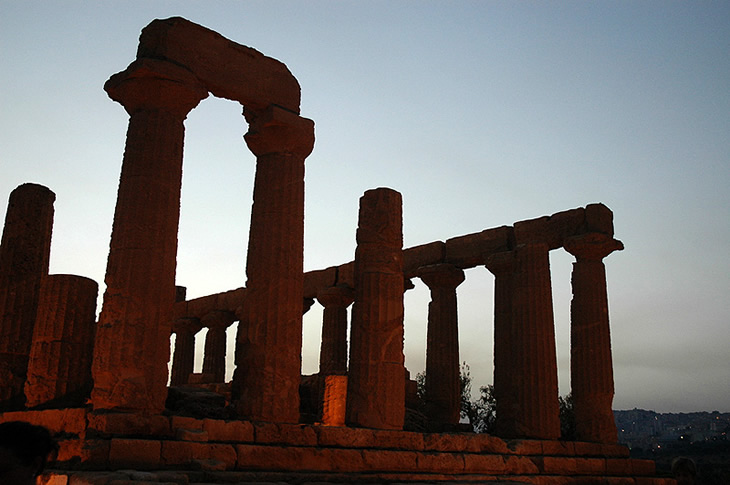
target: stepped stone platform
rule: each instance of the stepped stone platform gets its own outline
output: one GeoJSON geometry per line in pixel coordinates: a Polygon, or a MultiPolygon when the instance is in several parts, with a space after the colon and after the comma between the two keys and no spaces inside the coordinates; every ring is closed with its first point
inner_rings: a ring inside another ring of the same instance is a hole
{"type": "Polygon", "coordinates": [[[526,483],[539,485],[556,484],[672,485],[674,480],[653,477],[655,470],[654,461],[630,459],[625,446],[581,442],[534,440],[505,440],[485,434],[461,433],[425,433],[354,428],[207,419],[174,416],[95,412],[84,409],[58,410],[9,412],[0,415],[0,421],[23,420],[46,426],[59,436],[61,446],[54,469],[47,472],[42,483],[46,485],[73,485],[214,484],[275,483],[309,484],[320,483],[526,483]]]}

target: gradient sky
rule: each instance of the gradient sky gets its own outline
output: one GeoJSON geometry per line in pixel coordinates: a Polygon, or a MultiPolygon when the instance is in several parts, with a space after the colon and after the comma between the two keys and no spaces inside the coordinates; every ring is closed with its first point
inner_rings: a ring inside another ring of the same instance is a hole
{"type": "MultiPolygon", "coordinates": [[[[104,81],[134,60],[140,30],[155,18],[182,16],[287,64],[302,86],[302,115],[316,121],[316,146],[307,160],[305,270],[320,269],[352,260],[359,198],[366,189],[388,186],[404,194],[404,245],[408,247],[600,202],[613,209],[616,236],[627,248],[606,258],[616,389],[614,409],[646,408],[661,412],[730,410],[730,3],[723,1],[502,2],[384,1],[49,2],[0,0],[0,213],[5,213],[9,192],[25,181],[46,185],[57,194],[50,272],[79,274],[103,282],[128,116],[102,89],[104,81]]],[[[255,160],[241,139],[247,128],[237,103],[209,97],[187,117],[177,282],[195,297],[243,286],[255,160]]],[[[474,268],[458,289],[461,358],[470,364],[475,388],[492,382],[492,276],[485,268],[474,268]]],[[[560,392],[569,393],[569,320],[571,256],[561,250],[551,253],[560,392]]],[[[415,279],[416,288],[406,293],[406,364],[412,375],[424,369],[428,289],[415,279]]],[[[303,373],[316,373],[322,309],[316,304],[304,320],[303,373]]]]}

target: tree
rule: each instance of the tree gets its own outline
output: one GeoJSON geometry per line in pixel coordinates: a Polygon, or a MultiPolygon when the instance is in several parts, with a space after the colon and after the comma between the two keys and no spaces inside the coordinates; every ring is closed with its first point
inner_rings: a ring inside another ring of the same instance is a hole
{"type": "Polygon", "coordinates": [[[559,402],[559,414],[561,433],[561,439],[564,440],[572,441],[576,439],[576,428],[575,415],[573,403],[572,393],[568,393],[563,399],[562,395],[558,398],[559,402]]]}

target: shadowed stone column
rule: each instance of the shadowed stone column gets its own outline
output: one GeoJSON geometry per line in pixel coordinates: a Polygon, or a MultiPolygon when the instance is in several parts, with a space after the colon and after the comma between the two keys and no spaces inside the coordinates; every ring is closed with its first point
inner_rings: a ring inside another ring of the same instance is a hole
{"type": "Polygon", "coordinates": [[[464,281],[464,271],[450,264],[437,264],[419,268],[417,275],[429,288],[431,293],[431,300],[429,304],[427,338],[425,395],[426,403],[426,413],[431,425],[455,425],[459,423],[461,406],[461,391],[460,387],[458,315],[456,287],[464,281]]]}
{"type": "Polygon", "coordinates": [[[226,329],[234,322],[236,318],[233,312],[225,311],[214,311],[205,315],[201,320],[202,326],[208,328],[205,343],[202,373],[211,375],[214,383],[221,383],[225,381],[226,333],[226,329]]]}
{"type": "Polygon", "coordinates": [[[402,248],[402,201],[399,193],[386,187],[367,191],[360,199],[359,224],[357,231],[357,245],[354,264],[355,298],[352,315],[350,354],[346,412],[348,425],[380,429],[403,429],[405,409],[405,373],[403,347],[404,330],[403,325],[404,312],[403,301],[404,284],[402,248]]]}
{"type": "Polygon", "coordinates": [[[27,183],[19,186],[10,193],[0,249],[0,408],[12,409],[22,406],[28,362],[37,310],[41,279],[48,274],[51,238],[53,223],[55,194],[44,186],[27,183]]]}
{"type": "Polygon", "coordinates": [[[232,392],[235,408],[240,416],[252,420],[295,423],[299,422],[299,388],[301,377],[301,359],[303,296],[304,182],[304,161],[314,147],[314,125],[312,121],[275,106],[271,106],[262,113],[244,112],[250,125],[248,133],[244,137],[249,148],[257,157],[246,272],[247,276],[246,295],[236,348],[236,368],[233,380],[232,392]]]}
{"type": "Polygon", "coordinates": [[[495,434],[502,437],[517,437],[519,434],[516,428],[520,406],[517,400],[515,385],[516,381],[512,374],[514,370],[513,358],[516,350],[514,327],[512,323],[513,275],[516,266],[514,251],[493,254],[486,259],[486,268],[495,275],[494,290],[494,392],[496,403],[496,413],[495,434]]]}
{"type": "Polygon", "coordinates": [[[96,303],[98,292],[98,284],[90,279],[73,275],[51,275],[44,278],[41,285],[38,309],[28,367],[28,377],[25,385],[26,405],[32,407],[52,402],[56,407],[83,405],[91,389],[91,360],[93,349],[96,321],[96,303]]]}
{"type": "Polygon", "coordinates": [[[624,249],[621,242],[602,234],[588,234],[568,239],[564,245],[565,249],[576,257],[571,278],[573,293],[571,304],[571,386],[576,422],[576,438],[582,441],[617,443],[617,432],[612,407],[614,387],[605,267],[602,260],[612,252],[624,249]]]}
{"type": "Polygon", "coordinates": [[[334,286],[319,291],[316,298],[324,308],[320,355],[320,366],[319,371],[320,375],[341,374],[347,374],[347,327],[348,321],[347,308],[354,300],[354,290],[346,286],[334,286]]]}
{"type": "Polygon", "coordinates": [[[515,430],[519,437],[543,439],[557,439],[560,435],[556,355],[548,246],[544,244],[528,244],[519,246],[515,249],[516,267],[513,276],[512,324],[514,328],[513,367],[514,391],[519,410],[516,414],[515,430]]]}
{"type": "Polygon", "coordinates": [[[195,336],[202,328],[202,324],[198,318],[181,318],[174,323],[172,329],[176,336],[174,353],[172,363],[170,385],[175,386],[179,386],[187,384],[194,367],[195,336]]]}
{"type": "Polygon", "coordinates": [[[170,329],[173,303],[176,295],[175,278],[184,132],[183,122],[189,112],[208,94],[189,71],[171,63],[149,59],[134,61],[125,71],[110,77],[104,88],[112,99],[122,104],[130,116],[105,280],[107,287],[98,326],[93,366],[94,388],[90,397],[94,409],[119,409],[155,412],[163,411],[167,392],[170,329]]]}

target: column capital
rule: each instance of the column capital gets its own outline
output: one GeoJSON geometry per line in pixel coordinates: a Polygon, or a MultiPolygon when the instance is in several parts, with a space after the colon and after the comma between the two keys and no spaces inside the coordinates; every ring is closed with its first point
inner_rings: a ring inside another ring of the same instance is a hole
{"type": "Polygon", "coordinates": [[[437,288],[454,289],[465,280],[465,276],[463,270],[451,264],[445,263],[441,263],[419,267],[417,271],[417,276],[432,290],[437,288]]]}
{"type": "Polygon", "coordinates": [[[250,150],[258,157],[274,154],[294,155],[304,159],[310,154],[314,146],[314,121],[301,117],[297,114],[275,105],[271,105],[261,112],[254,112],[244,109],[244,115],[249,125],[249,129],[244,138],[250,150]]]}
{"type": "Polygon", "coordinates": [[[195,317],[184,317],[180,318],[173,322],[172,327],[172,331],[177,334],[185,332],[196,333],[202,329],[202,324],[200,319],[195,317]]]}
{"type": "Polygon", "coordinates": [[[485,267],[495,275],[498,275],[510,272],[514,269],[515,263],[515,255],[513,251],[507,251],[503,252],[495,253],[488,256],[485,261],[485,267]]]}
{"type": "Polygon", "coordinates": [[[347,308],[354,300],[355,293],[353,288],[343,285],[338,285],[319,290],[316,299],[324,308],[335,307],[347,308]]]}
{"type": "Polygon", "coordinates": [[[623,243],[607,235],[599,233],[589,233],[584,235],[574,236],[566,239],[563,245],[565,250],[576,257],[577,260],[596,260],[600,261],[614,251],[619,251],[624,249],[623,243]]]}
{"type": "Polygon", "coordinates": [[[186,69],[169,62],[160,60],[144,58],[136,60],[129,65],[127,69],[111,76],[103,87],[111,99],[120,103],[130,115],[142,110],[157,111],[165,111],[184,119],[191,110],[196,107],[201,100],[207,97],[208,91],[192,73],[186,69]]]}
{"type": "Polygon", "coordinates": [[[211,329],[218,328],[222,328],[224,329],[231,325],[236,319],[235,313],[230,311],[222,310],[214,310],[207,313],[200,318],[200,322],[203,327],[211,329]]]}

